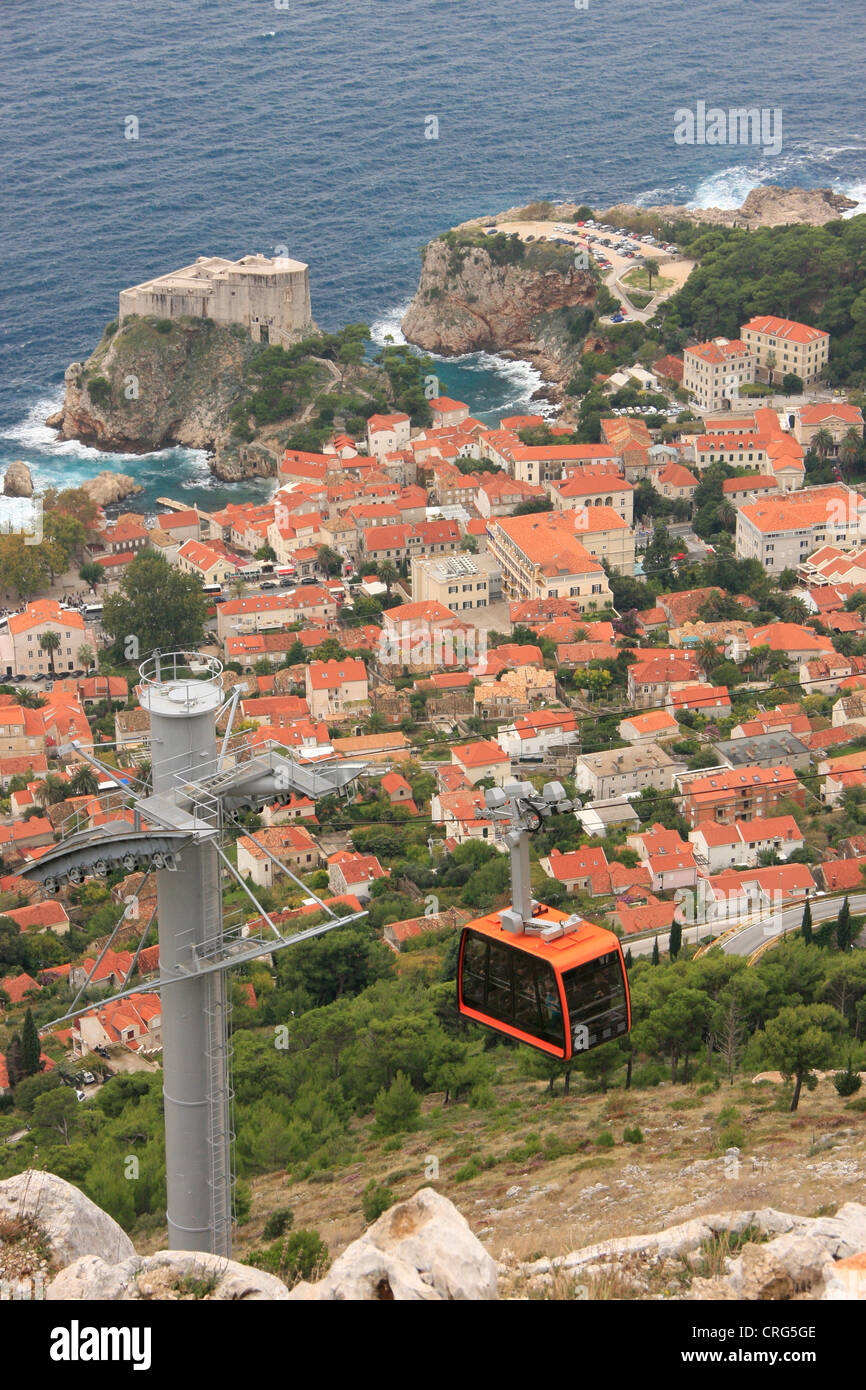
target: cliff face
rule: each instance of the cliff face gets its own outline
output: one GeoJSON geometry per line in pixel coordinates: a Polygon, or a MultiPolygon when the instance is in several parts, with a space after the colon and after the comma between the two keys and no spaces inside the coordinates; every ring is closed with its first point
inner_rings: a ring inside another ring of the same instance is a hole
{"type": "Polygon", "coordinates": [[[228,439],[230,409],[244,394],[244,369],[254,349],[250,339],[229,329],[193,319],[174,321],[166,334],[157,330],[155,320],[129,319],[113,334],[105,337],[85,364],[73,363],[65,372],[66,392],[63,408],[47,422],[58,430],[62,439],[74,439],[121,452],[148,452],[173,445],[211,449],[228,439]]]}
{"type": "Polygon", "coordinates": [[[569,355],[557,312],[592,305],[595,297],[595,281],[588,272],[575,270],[567,253],[556,268],[534,263],[532,252],[516,264],[495,264],[483,246],[451,244],[441,238],[430,243],[422,252],[422,270],[418,290],[401,324],[405,336],[417,346],[446,356],[481,350],[512,353],[531,360],[547,375],[560,380],[566,372],[562,360],[569,355]]]}

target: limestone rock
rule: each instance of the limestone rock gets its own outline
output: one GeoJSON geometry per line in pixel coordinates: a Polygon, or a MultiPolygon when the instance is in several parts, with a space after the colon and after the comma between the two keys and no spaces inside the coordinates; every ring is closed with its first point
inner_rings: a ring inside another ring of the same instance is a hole
{"type": "Polygon", "coordinates": [[[0,1182],[0,1216],[10,1218],[20,1217],[32,1220],[44,1233],[55,1265],[67,1265],[83,1256],[94,1256],[111,1265],[134,1255],[133,1243],[119,1225],[73,1185],[52,1173],[28,1170],[0,1182]]]}
{"type": "Polygon", "coordinates": [[[94,478],[85,481],[81,486],[93,501],[102,506],[108,505],[128,496],[144,490],[131,476],[104,469],[94,478]]]}
{"type": "Polygon", "coordinates": [[[7,469],[4,477],[3,492],[5,496],[29,498],[33,496],[33,485],[31,473],[27,464],[20,460],[16,460],[11,463],[7,469]]]}
{"type": "Polygon", "coordinates": [[[198,1300],[221,1301],[286,1301],[289,1292],[281,1280],[270,1274],[218,1256],[199,1252],[163,1251],[148,1257],[133,1255],[119,1263],[109,1264],[95,1255],[77,1260],[59,1274],[46,1289],[46,1300],[51,1301],[189,1301],[198,1300]]]}
{"type": "Polygon", "coordinates": [[[401,1301],[406,1300],[488,1300],[497,1298],[497,1265],[469,1228],[468,1223],[450,1201],[431,1188],[425,1188],[387,1211],[335,1261],[325,1279],[315,1285],[298,1285],[290,1295],[296,1299],[401,1301]]]}

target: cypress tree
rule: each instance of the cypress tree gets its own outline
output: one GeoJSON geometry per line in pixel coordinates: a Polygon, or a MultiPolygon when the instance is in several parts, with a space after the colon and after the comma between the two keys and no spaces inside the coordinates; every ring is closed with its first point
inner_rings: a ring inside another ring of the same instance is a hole
{"type": "Polygon", "coordinates": [[[25,1017],[21,1039],[21,1057],[24,1074],[28,1076],[35,1074],[40,1070],[40,1062],[41,1048],[39,1036],[33,1019],[32,1010],[28,1008],[25,1017]]]}
{"type": "Polygon", "coordinates": [[[660,958],[657,935],[654,940],[651,962],[654,965],[659,965],[660,961],[660,958]]]}
{"type": "Polygon", "coordinates": [[[675,960],[681,950],[682,942],[682,928],[679,922],[674,921],[671,926],[669,936],[669,954],[671,959],[675,960]]]}
{"type": "Polygon", "coordinates": [[[22,1060],[22,1049],[20,1036],[16,1033],[9,1043],[6,1053],[6,1064],[9,1086],[13,1088],[25,1077],[22,1060]]]}
{"type": "Polygon", "coordinates": [[[633,959],[632,952],[630,947],[628,947],[625,956],[625,965],[627,970],[631,969],[633,963],[633,959]]]}
{"type": "Polygon", "coordinates": [[[813,939],[811,906],[808,898],[804,909],[801,927],[801,934],[804,940],[807,944],[811,943],[813,939]]]}
{"type": "Polygon", "coordinates": [[[844,900],[837,919],[835,933],[837,946],[841,950],[846,951],[850,948],[852,931],[850,907],[847,895],[844,900]]]}

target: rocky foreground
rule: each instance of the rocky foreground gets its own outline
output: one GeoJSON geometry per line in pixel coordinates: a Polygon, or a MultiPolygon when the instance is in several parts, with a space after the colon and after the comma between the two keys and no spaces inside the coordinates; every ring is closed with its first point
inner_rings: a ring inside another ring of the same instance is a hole
{"type": "Polygon", "coordinates": [[[437,1301],[557,1299],[815,1300],[839,1300],[866,1296],[866,1206],[849,1201],[834,1216],[804,1217],[771,1209],[726,1212],[698,1218],[660,1232],[599,1243],[557,1258],[521,1263],[506,1255],[497,1265],[454,1205],[431,1187],[390,1208],[339,1256],[322,1280],[289,1288],[275,1276],[236,1262],[201,1253],[161,1251],[149,1256],[138,1255],[117,1223],[69,1183],[49,1173],[30,1171],[0,1182],[0,1282],[14,1299],[42,1296],[51,1301],[238,1300],[299,1301],[437,1301]]]}

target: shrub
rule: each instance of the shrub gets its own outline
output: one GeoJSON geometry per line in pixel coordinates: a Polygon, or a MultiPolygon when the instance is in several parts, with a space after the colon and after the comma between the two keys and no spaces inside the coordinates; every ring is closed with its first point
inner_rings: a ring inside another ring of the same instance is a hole
{"type": "Polygon", "coordinates": [[[109,381],[104,377],[100,375],[96,375],[87,381],[87,388],[91,401],[97,404],[105,404],[110,400],[111,394],[111,387],[109,381]]]}
{"type": "Polygon", "coordinates": [[[264,1249],[252,1251],[244,1263],[279,1276],[290,1287],[302,1280],[324,1273],[330,1262],[327,1246],[316,1230],[302,1228],[264,1249]]]}
{"type": "Polygon", "coordinates": [[[856,1099],[848,1101],[845,1107],[848,1110],[860,1113],[866,1113],[866,1096],[863,1096],[856,1099]]]}
{"type": "Polygon", "coordinates": [[[594,1140],[595,1145],[600,1148],[611,1148],[615,1146],[615,1140],[613,1135],[610,1131],[606,1130],[600,1133],[594,1140]]]}
{"type": "Polygon", "coordinates": [[[375,1180],[371,1179],[365,1187],[362,1198],[362,1205],[365,1222],[369,1225],[393,1205],[396,1199],[395,1194],[387,1185],[378,1184],[375,1180]]]}
{"type": "Polygon", "coordinates": [[[742,1128],[738,1125],[734,1124],[729,1126],[722,1131],[719,1137],[718,1144],[719,1150],[724,1151],[734,1147],[742,1149],[746,1141],[746,1137],[742,1128]]]}
{"type": "Polygon", "coordinates": [[[243,1225],[249,1220],[252,1200],[252,1192],[249,1184],[240,1179],[235,1186],[235,1213],[238,1224],[243,1225]]]}
{"type": "Polygon", "coordinates": [[[624,1142],[628,1143],[639,1144],[644,1142],[644,1137],[643,1133],[639,1127],[629,1127],[624,1130],[623,1138],[624,1142]]]}
{"type": "Polygon", "coordinates": [[[477,1159],[473,1157],[455,1172],[455,1181],[460,1182],[468,1181],[475,1177],[482,1171],[481,1165],[477,1159]]]}
{"type": "Polygon", "coordinates": [[[268,1240],[273,1240],[284,1235],[293,1225],[293,1212],[291,1208],[285,1207],[272,1212],[266,1220],[263,1230],[263,1239],[268,1240]]]}
{"type": "Polygon", "coordinates": [[[632,1087],[637,1089],[655,1087],[667,1080],[668,1070],[663,1063],[649,1062],[633,1069],[632,1078],[632,1087]]]}
{"type": "Polygon", "coordinates": [[[835,1088],[840,1097],[847,1097],[855,1094],[861,1087],[861,1079],[858,1073],[852,1070],[850,1060],[847,1070],[836,1073],[833,1078],[835,1088]]]}
{"type": "Polygon", "coordinates": [[[169,319],[160,319],[156,321],[155,327],[156,331],[162,334],[167,334],[171,332],[172,326],[172,321],[169,319]]]}

